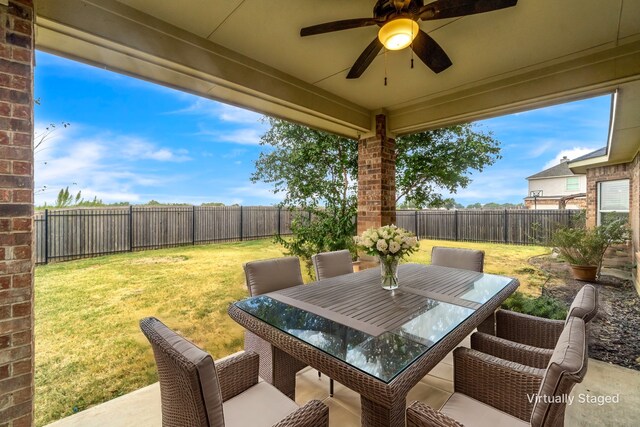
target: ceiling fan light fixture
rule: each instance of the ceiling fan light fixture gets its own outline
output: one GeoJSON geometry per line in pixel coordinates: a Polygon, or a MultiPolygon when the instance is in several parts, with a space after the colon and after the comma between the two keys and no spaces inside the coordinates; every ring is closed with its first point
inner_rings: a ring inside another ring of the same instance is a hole
{"type": "Polygon", "coordinates": [[[419,30],[418,22],[408,18],[397,18],[386,23],[379,29],[378,38],[387,50],[400,50],[409,46],[417,35],[419,30]]]}

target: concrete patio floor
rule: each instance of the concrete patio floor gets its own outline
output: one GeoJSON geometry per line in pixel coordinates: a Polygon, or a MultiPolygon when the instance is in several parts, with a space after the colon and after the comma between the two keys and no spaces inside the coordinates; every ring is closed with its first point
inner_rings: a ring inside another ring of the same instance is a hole
{"type": "MultiPolygon", "coordinates": [[[[565,423],[566,427],[637,426],[640,421],[640,372],[590,359],[587,376],[583,382],[575,387],[571,395],[575,397],[574,403],[567,408],[565,423]],[[619,402],[603,404],[580,402],[590,396],[615,396],[619,394],[619,402]]],[[[156,383],[50,424],[48,427],[161,427],[160,385],[156,383]]],[[[330,427],[360,427],[360,402],[359,395],[339,383],[335,383],[334,397],[328,397],[329,381],[325,374],[319,379],[316,369],[307,368],[297,373],[296,402],[301,405],[312,399],[322,400],[330,409],[330,427]]],[[[418,400],[438,409],[448,398],[453,391],[453,358],[451,353],[410,391],[407,402],[418,400]]],[[[470,346],[468,337],[461,345],[470,346]]]]}

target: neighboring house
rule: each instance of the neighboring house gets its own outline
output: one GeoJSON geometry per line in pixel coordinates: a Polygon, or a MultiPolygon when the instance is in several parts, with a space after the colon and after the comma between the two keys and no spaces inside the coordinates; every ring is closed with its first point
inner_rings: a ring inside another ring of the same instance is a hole
{"type": "Polygon", "coordinates": [[[527,209],[586,209],[586,197],[587,181],[586,174],[576,174],[569,168],[568,164],[570,160],[565,156],[559,164],[528,177],[528,196],[524,198],[525,205],[527,209]]]}

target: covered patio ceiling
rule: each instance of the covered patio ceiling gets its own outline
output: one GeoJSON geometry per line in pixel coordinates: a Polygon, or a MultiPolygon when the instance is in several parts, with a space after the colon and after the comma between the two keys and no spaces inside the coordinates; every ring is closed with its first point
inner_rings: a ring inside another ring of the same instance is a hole
{"type": "MultiPolygon", "coordinates": [[[[371,16],[374,0],[327,0],[319,1],[263,0],[48,0],[37,2],[37,45],[39,49],[239,106],[355,138],[371,133],[374,113],[385,112],[390,133],[399,135],[610,92],[640,79],[640,1],[623,0],[520,0],[516,7],[460,18],[420,22],[420,27],[444,48],[454,65],[437,75],[416,59],[414,69],[410,68],[410,50],[381,53],[358,80],[344,78],[354,61],[377,34],[377,27],[373,26],[301,38],[298,33],[302,27],[334,20],[371,16]],[[388,85],[384,87],[385,61],[388,85]]],[[[624,111],[640,118],[640,101],[636,98],[624,111]]],[[[640,126],[634,127],[630,141],[640,142],[640,126]]]]}

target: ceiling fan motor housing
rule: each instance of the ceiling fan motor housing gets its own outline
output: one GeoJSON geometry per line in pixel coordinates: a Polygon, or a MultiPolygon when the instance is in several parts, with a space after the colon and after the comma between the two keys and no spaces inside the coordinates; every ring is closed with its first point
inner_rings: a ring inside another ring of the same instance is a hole
{"type": "MultiPolygon", "coordinates": [[[[373,13],[374,18],[379,19],[383,21],[394,18],[401,15],[403,16],[416,14],[424,4],[423,0],[378,0],[374,6],[373,13]]],[[[382,26],[385,22],[380,22],[378,25],[382,26]]]]}

